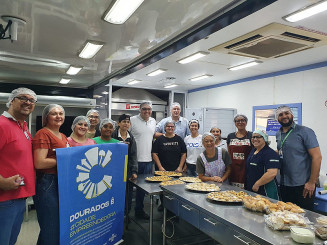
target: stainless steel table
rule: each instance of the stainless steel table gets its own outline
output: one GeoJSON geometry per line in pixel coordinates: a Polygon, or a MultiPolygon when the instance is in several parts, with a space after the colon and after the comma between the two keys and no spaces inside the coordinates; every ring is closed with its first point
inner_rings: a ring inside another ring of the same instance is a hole
{"type": "MultiPolygon", "coordinates": [[[[271,245],[282,244],[297,244],[292,239],[289,231],[275,231],[266,226],[263,214],[247,210],[240,205],[219,203],[207,200],[206,193],[194,192],[186,190],[184,185],[176,185],[174,186],[166,186],[162,187],[164,192],[164,218],[163,231],[165,234],[166,217],[167,209],[173,212],[177,215],[201,230],[217,241],[222,244],[267,244],[271,245]]],[[[305,215],[310,221],[315,222],[316,218],[321,215],[307,210],[305,215]]],[[[216,184],[220,185],[222,190],[234,190],[239,191],[242,189],[223,184],[216,184]]],[[[323,244],[323,240],[316,237],[314,244],[323,244]]],[[[163,236],[163,244],[165,244],[165,236],[163,236]]]]}
{"type": "MultiPolygon", "coordinates": [[[[150,198],[150,206],[149,233],[149,244],[152,245],[153,235],[153,197],[154,195],[158,195],[163,192],[159,185],[160,182],[148,182],[144,180],[146,179],[144,178],[154,176],[151,174],[141,174],[143,175],[138,175],[138,179],[131,181],[129,180],[128,184],[132,184],[133,185],[137,188],[143,190],[150,198]]],[[[127,214],[127,219],[126,226],[127,228],[129,216],[127,214]]],[[[127,209],[128,211],[128,206],[127,209]]]]}

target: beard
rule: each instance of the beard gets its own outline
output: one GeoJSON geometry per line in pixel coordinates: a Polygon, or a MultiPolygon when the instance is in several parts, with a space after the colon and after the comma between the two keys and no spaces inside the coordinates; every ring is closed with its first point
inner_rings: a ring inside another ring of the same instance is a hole
{"type": "Polygon", "coordinates": [[[281,127],[288,127],[292,125],[293,123],[293,118],[292,118],[286,123],[284,123],[280,121],[279,123],[283,126],[281,127]]]}

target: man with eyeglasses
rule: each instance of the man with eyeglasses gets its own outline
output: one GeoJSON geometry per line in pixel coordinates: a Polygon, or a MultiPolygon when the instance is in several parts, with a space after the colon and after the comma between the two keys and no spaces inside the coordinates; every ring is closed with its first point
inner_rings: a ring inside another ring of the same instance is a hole
{"type": "Polygon", "coordinates": [[[299,125],[294,122],[293,113],[290,107],[286,106],[281,106],[276,109],[275,117],[281,125],[280,129],[276,134],[277,147],[281,164],[281,176],[280,185],[282,200],[286,202],[293,202],[301,207],[309,210],[313,210],[315,193],[315,185],[319,176],[321,161],[322,158],[317,138],[313,130],[305,126],[299,125]]]}
{"type": "MultiPolygon", "coordinates": [[[[151,117],[152,111],[152,103],[147,101],[140,104],[140,114],[130,118],[131,126],[130,131],[134,137],[136,142],[137,148],[138,174],[151,174],[153,170],[153,165],[151,150],[152,152],[152,143],[155,132],[156,123],[155,119],[151,117]]],[[[143,205],[145,195],[143,191],[137,189],[136,195],[136,199],[135,214],[136,218],[149,219],[149,215],[144,212],[144,203],[143,205]]]]}
{"type": "Polygon", "coordinates": [[[157,124],[155,137],[157,138],[162,135],[166,133],[165,132],[164,126],[167,121],[174,121],[175,123],[175,130],[174,132],[183,139],[188,135],[190,135],[190,130],[188,124],[189,123],[187,119],[181,116],[180,117],[181,109],[181,105],[177,102],[175,102],[170,106],[171,116],[168,117],[163,119],[157,124]]]}
{"type": "Polygon", "coordinates": [[[25,119],[33,112],[37,98],[36,94],[32,90],[25,88],[19,88],[12,91],[9,96],[7,106],[9,109],[0,116],[0,205],[0,220],[1,224],[0,235],[0,245],[11,245],[15,244],[20,230],[24,215],[26,198],[35,194],[35,172],[33,163],[31,137],[25,119]]]}

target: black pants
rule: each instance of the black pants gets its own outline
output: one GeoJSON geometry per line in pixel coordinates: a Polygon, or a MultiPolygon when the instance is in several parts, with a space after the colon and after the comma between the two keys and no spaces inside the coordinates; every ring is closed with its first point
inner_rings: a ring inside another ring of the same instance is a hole
{"type": "Polygon", "coordinates": [[[315,190],[310,199],[308,195],[307,196],[305,199],[303,196],[304,185],[292,187],[286,186],[281,185],[280,188],[281,193],[282,201],[287,202],[291,202],[301,207],[302,208],[312,211],[313,211],[315,194],[315,190]]]}

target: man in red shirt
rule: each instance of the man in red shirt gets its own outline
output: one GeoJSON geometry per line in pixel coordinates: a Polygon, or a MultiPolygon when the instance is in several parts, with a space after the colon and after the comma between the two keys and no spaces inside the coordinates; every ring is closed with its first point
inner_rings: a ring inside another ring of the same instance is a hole
{"type": "Polygon", "coordinates": [[[33,164],[31,138],[25,119],[33,112],[37,98],[36,94],[32,90],[25,88],[19,88],[12,91],[6,104],[9,109],[0,116],[0,220],[1,224],[0,235],[0,245],[15,245],[20,230],[24,215],[26,198],[35,194],[35,172],[33,164]]]}

